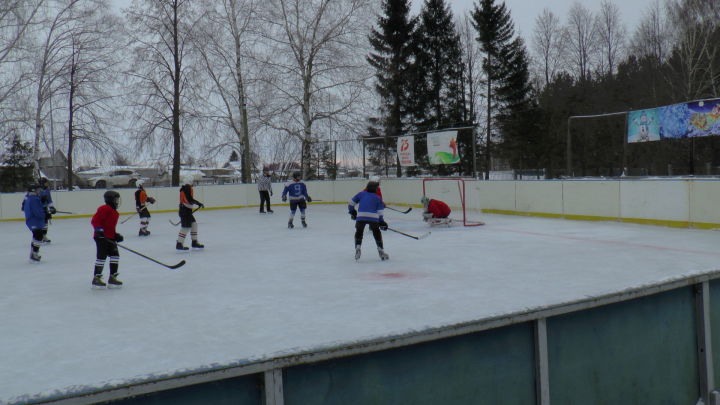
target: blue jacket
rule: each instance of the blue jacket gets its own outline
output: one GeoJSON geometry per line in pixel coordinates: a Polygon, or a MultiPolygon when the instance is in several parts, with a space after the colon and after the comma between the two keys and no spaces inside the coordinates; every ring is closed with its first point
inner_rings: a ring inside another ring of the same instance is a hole
{"type": "Polygon", "coordinates": [[[27,194],[23,202],[23,210],[25,215],[27,227],[31,230],[44,228],[45,223],[45,210],[43,207],[40,197],[33,194],[27,194]]]}
{"type": "Polygon", "coordinates": [[[381,198],[377,194],[364,191],[362,191],[357,194],[349,201],[348,210],[351,211],[357,205],[359,205],[357,212],[358,212],[356,220],[360,221],[377,222],[383,222],[384,204],[381,198]]]}
{"type": "Polygon", "coordinates": [[[282,198],[289,194],[289,201],[298,201],[308,199],[308,195],[306,185],[301,181],[296,182],[292,181],[285,185],[284,189],[282,193],[282,198]]]}
{"type": "Polygon", "coordinates": [[[39,195],[43,208],[48,209],[46,208],[52,207],[54,206],[53,199],[52,201],[51,193],[49,188],[46,187],[41,189],[41,191],[39,195]]]}

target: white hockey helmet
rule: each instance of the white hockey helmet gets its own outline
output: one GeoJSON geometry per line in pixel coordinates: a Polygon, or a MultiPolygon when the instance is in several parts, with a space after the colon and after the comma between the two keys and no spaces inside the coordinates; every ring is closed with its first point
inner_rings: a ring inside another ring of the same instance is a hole
{"type": "Polygon", "coordinates": [[[378,183],[379,185],[380,181],[380,177],[376,175],[372,175],[374,176],[370,176],[369,181],[378,183]]]}

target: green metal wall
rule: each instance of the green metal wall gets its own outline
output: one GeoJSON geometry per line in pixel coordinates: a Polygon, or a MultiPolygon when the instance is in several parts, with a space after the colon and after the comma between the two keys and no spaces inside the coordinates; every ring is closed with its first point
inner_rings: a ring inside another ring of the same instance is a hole
{"type": "Polygon", "coordinates": [[[714,384],[715,389],[720,389],[720,279],[709,281],[710,289],[710,307],[711,339],[712,352],[713,356],[714,384]]]}
{"type": "Polygon", "coordinates": [[[283,380],[285,405],[303,405],[404,404],[423,405],[452,404],[525,405],[535,403],[533,329],[531,322],[453,338],[374,353],[288,368],[284,370],[283,380]]]}
{"type": "Polygon", "coordinates": [[[263,377],[259,374],[246,376],[194,385],[115,401],[109,403],[115,405],[263,405],[263,377]]]}
{"type": "Polygon", "coordinates": [[[695,404],[699,396],[699,380],[695,326],[694,296],[692,286],[651,296],[551,318],[547,320],[550,393],[552,405],[572,405],[665,404],[670,405],[695,404]]]}

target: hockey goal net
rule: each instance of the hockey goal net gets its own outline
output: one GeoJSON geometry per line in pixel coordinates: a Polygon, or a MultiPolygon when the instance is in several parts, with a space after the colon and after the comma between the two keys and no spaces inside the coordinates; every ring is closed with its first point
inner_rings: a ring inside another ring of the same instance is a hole
{"type": "Polygon", "coordinates": [[[423,196],[428,198],[442,201],[448,205],[452,211],[450,217],[454,222],[461,223],[465,226],[475,226],[484,225],[484,222],[479,220],[481,210],[479,202],[479,189],[477,185],[478,180],[474,180],[458,178],[423,178],[423,196]]]}

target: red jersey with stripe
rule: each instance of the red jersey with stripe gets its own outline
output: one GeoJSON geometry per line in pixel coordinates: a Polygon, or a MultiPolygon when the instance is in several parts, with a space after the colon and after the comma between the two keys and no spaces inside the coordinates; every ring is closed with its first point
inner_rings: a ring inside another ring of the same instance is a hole
{"type": "Polygon", "coordinates": [[[119,213],[109,205],[106,204],[99,207],[91,220],[94,231],[102,229],[105,237],[109,239],[114,239],[116,235],[116,227],[119,217],[119,213]]]}

